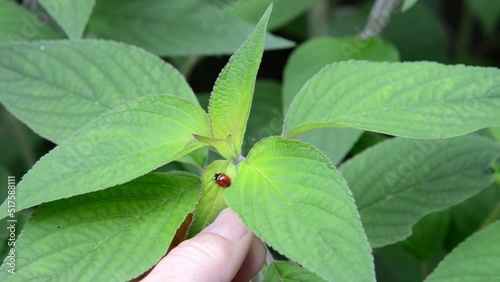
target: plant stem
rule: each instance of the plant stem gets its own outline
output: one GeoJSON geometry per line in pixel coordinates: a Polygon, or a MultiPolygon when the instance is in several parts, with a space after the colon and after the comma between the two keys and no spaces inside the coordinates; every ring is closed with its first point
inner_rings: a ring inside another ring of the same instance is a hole
{"type": "Polygon", "coordinates": [[[308,32],[309,38],[326,36],[329,35],[330,30],[329,9],[330,4],[328,0],[318,0],[315,5],[310,8],[307,15],[308,27],[308,32]]]}
{"type": "Polygon", "coordinates": [[[371,11],[366,25],[363,31],[359,35],[360,38],[365,39],[377,36],[382,32],[383,28],[387,25],[394,10],[400,5],[402,0],[377,0],[373,6],[371,11]]]}

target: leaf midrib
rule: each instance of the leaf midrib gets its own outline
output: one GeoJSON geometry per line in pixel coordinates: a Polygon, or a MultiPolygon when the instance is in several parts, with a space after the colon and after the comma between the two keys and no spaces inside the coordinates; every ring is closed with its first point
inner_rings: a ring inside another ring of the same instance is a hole
{"type": "MultiPolygon", "coordinates": [[[[256,168],[249,163],[247,161],[247,165],[251,168],[263,179],[267,182],[269,186],[275,193],[286,205],[287,206],[294,211],[294,212],[309,229],[311,230],[322,240],[324,244],[328,246],[337,253],[337,252],[336,248],[332,248],[332,247],[320,234],[313,226],[311,226],[309,222],[303,218],[300,212],[296,209],[292,203],[292,202],[286,200],[286,198],[272,183],[267,177],[256,168]]],[[[347,263],[342,255],[339,255],[338,258],[343,261],[343,263],[347,268],[351,270],[351,273],[354,273],[348,262],[347,263]]],[[[313,271],[320,276],[322,276],[320,274],[316,273],[316,271],[313,271]]],[[[287,250],[283,250],[285,254],[285,252],[287,250]]]]}

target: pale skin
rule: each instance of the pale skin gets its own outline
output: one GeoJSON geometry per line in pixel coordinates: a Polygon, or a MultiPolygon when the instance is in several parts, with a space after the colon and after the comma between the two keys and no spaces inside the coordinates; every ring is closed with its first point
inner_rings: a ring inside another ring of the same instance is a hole
{"type": "Polygon", "coordinates": [[[196,236],[181,243],[159,262],[149,275],[141,281],[166,281],[191,282],[195,281],[214,282],[239,281],[247,282],[259,272],[265,262],[266,249],[262,242],[247,229],[236,213],[229,208],[222,211],[214,222],[208,226],[196,236]]]}

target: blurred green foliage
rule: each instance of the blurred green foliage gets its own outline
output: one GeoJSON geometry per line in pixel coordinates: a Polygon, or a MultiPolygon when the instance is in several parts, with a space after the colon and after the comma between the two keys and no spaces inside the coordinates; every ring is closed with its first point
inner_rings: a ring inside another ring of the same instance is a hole
{"type": "MultiPolygon", "coordinates": [[[[500,0],[422,0],[410,3],[404,11],[398,9],[389,14],[390,20],[378,38],[362,41],[355,37],[363,31],[374,2],[370,0],[352,1],[320,0],[274,1],[275,8],[268,27],[274,34],[268,34],[266,46],[268,50],[278,50],[265,53],[262,66],[255,87],[255,93],[243,149],[245,155],[253,144],[264,137],[281,134],[284,108],[288,107],[296,93],[312,75],[328,63],[344,60],[357,59],[380,61],[433,61],[451,64],[466,64],[500,66],[500,0]],[[337,43],[342,42],[352,50],[361,50],[358,44],[364,42],[369,51],[347,56],[337,43]],[[321,29],[318,24],[328,27],[320,39],[312,37],[321,29]],[[317,5],[326,5],[327,9],[319,13],[312,12],[317,5]],[[305,53],[299,58],[294,58],[300,52],[305,53]]],[[[199,93],[200,104],[206,108],[213,78],[218,74],[221,64],[242,42],[271,0],[195,0],[183,1],[137,0],[113,1],[97,0],[93,13],[85,20],[83,38],[109,39],[132,44],[161,56],[181,71],[194,89],[199,93]]],[[[473,233],[484,228],[487,223],[497,219],[500,202],[500,176],[497,182],[475,196],[450,209],[426,216],[413,227],[413,235],[402,242],[374,250],[378,281],[422,281],[446,254],[473,233]]],[[[5,199],[6,175],[14,175],[18,180],[43,155],[53,148],[53,144],[39,137],[1,107],[0,114],[0,198],[5,199]]],[[[37,1],[22,1],[22,5],[10,0],[0,0],[0,43],[60,38],[65,34],[37,1]]],[[[323,146],[332,161],[339,163],[390,137],[382,134],[356,131],[333,139],[323,146]],[[326,147],[344,138],[340,145],[326,147]],[[328,154],[328,148],[337,152],[328,154]]],[[[182,170],[200,174],[202,167],[174,161],[158,171],[182,170]]],[[[0,255],[6,256],[6,234],[4,219],[0,224],[0,255]]],[[[500,141],[499,128],[491,129],[490,138],[500,141]]],[[[30,211],[19,215],[19,226],[23,225],[30,211]]],[[[220,157],[210,151],[207,163],[220,157]]],[[[496,164],[496,174],[500,175],[500,165],[496,164]]],[[[73,37],[78,37],[80,32],[73,33],[73,37]]]]}

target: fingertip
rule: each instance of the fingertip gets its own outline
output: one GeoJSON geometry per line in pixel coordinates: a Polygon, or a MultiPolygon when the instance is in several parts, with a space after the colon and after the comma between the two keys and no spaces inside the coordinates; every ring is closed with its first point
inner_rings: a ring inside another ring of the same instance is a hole
{"type": "Polygon", "coordinates": [[[216,220],[199,234],[191,239],[185,241],[171,251],[167,256],[163,258],[147,277],[142,281],[205,281],[209,282],[214,281],[231,281],[241,267],[249,251],[249,248],[253,245],[254,235],[250,233],[236,213],[229,209],[226,209],[218,216],[216,220]]]}
{"type": "Polygon", "coordinates": [[[213,233],[221,236],[231,241],[235,241],[239,240],[248,233],[248,230],[242,221],[236,213],[229,208],[225,208],[219,215],[216,220],[204,229],[201,233],[213,233]]]}

